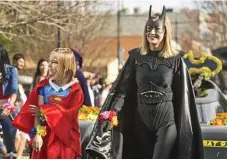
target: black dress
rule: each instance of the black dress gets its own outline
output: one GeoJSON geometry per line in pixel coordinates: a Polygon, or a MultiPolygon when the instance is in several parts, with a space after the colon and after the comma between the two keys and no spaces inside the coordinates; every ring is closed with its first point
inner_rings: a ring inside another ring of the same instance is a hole
{"type": "Polygon", "coordinates": [[[201,132],[196,109],[194,96],[190,79],[187,72],[180,55],[169,58],[160,58],[157,51],[151,51],[146,55],[141,55],[138,48],[130,51],[130,55],[120,74],[113,85],[107,98],[102,108],[102,111],[109,110],[115,110],[118,112],[119,126],[114,129],[109,136],[106,134],[100,138],[100,123],[97,121],[91,135],[91,139],[87,147],[87,152],[90,158],[165,158],[203,158],[203,150],[201,132]]]}

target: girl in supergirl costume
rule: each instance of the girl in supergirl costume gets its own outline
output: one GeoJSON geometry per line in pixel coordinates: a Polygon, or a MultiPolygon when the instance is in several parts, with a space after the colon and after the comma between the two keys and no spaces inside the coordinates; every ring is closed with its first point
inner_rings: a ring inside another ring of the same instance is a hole
{"type": "Polygon", "coordinates": [[[119,123],[117,127],[107,130],[108,123],[104,123],[100,120],[97,121],[92,132],[90,141],[86,148],[87,153],[89,158],[123,158],[132,159],[136,158],[141,159],[158,159],[179,158],[183,159],[192,158],[203,158],[203,146],[200,126],[198,120],[194,95],[190,78],[181,57],[172,46],[171,41],[171,25],[169,20],[165,14],[165,6],[161,14],[155,14],[151,16],[151,6],[148,19],[144,28],[143,41],[141,48],[137,48],[130,51],[128,59],[113,85],[107,98],[100,112],[113,110],[117,112],[119,123]]]}
{"type": "Polygon", "coordinates": [[[73,78],[76,71],[76,63],[74,55],[70,49],[66,48],[58,48],[51,52],[49,60],[49,79],[45,79],[39,82],[34,88],[25,104],[15,119],[13,123],[17,128],[33,136],[32,148],[33,149],[31,158],[40,159],[71,159],[81,156],[81,150],[80,133],[78,121],[78,111],[83,102],[83,93],[77,79],[73,78]],[[40,110],[36,111],[38,107],[40,110]]]}

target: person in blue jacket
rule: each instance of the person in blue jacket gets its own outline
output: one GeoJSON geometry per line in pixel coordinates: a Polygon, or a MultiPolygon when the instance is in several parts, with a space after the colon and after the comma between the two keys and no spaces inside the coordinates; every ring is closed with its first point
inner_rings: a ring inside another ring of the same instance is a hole
{"type": "MultiPolygon", "coordinates": [[[[16,68],[10,65],[9,57],[7,52],[4,47],[0,44],[0,105],[2,105],[5,103],[9,103],[13,107],[16,100],[18,88],[18,73],[16,68]]],[[[11,158],[16,158],[15,139],[16,132],[16,128],[12,125],[12,117],[10,111],[7,109],[3,109],[0,116],[0,124],[2,125],[3,133],[4,144],[6,145],[7,150],[7,154],[4,158],[6,159],[11,158]]]]}

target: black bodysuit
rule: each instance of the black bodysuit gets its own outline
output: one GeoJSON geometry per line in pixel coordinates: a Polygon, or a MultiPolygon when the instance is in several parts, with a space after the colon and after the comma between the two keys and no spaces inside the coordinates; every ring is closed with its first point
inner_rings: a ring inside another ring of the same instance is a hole
{"type": "MultiPolygon", "coordinates": [[[[166,92],[164,93],[172,94],[172,84],[176,67],[173,59],[162,59],[157,56],[159,52],[149,51],[151,52],[147,55],[139,57],[136,61],[136,81],[138,89],[137,90],[137,94],[140,94],[148,92],[147,97],[150,97],[149,91],[166,92]]],[[[143,120],[148,128],[153,131],[157,130],[158,128],[169,123],[174,123],[174,112],[172,103],[171,98],[168,100],[163,102],[157,101],[157,103],[147,103],[142,100],[141,102],[138,95],[138,110],[143,118],[143,120]]]]}
{"type": "Polygon", "coordinates": [[[135,145],[137,146],[140,153],[137,153],[135,158],[169,158],[172,149],[177,136],[174,113],[173,101],[174,97],[174,87],[177,87],[174,81],[178,74],[177,74],[179,66],[181,60],[179,56],[168,58],[163,59],[158,56],[159,52],[157,51],[151,51],[146,55],[139,55],[132,59],[129,58],[129,68],[127,69],[121,84],[120,91],[121,93],[125,93],[128,88],[130,81],[136,78],[137,94],[137,108],[135,118],[135,133],[138,138],[135,145]],[[130,74],[131,70],[136,74],[130,74]],[[128,71],[130,76],[127,76],[128,71]]]}

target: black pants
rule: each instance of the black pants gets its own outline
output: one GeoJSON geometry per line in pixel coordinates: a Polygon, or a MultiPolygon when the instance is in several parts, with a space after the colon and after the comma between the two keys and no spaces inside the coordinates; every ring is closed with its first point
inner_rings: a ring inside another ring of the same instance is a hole
{"type": "Polygon", "coordinates": [[[135,128],[136,140],[135,138],[136,143],[135,144],[137,149],[136,150],[137,153],[135,158],[140,159],[166,159],[170,158],[170,155],[172,150],[177,136],[177,132],[175,123],[167,123],[158,128],[157,130],[153,131],[146,126],[142,120],[139,114],[136,117],[135,128]]]}

